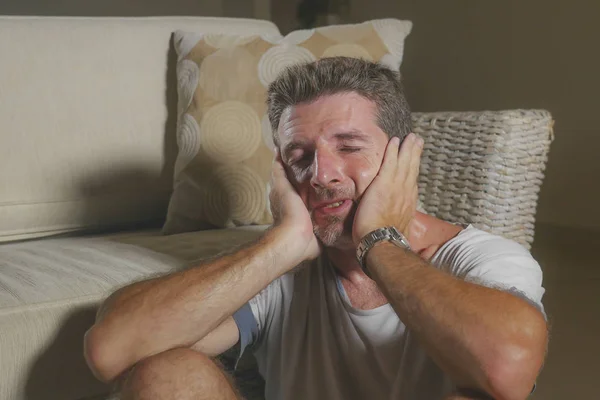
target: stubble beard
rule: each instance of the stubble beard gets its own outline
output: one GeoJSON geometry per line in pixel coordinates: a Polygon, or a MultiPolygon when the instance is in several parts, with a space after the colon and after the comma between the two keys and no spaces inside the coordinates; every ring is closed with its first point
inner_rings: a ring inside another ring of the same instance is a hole
{"type": "MultiPolygon", "coordinates": [[[[320,225],[315,222],[314,215],[311,214],[313,226],[313,231],[316,237],[321,241],[324,246],[341,249],[353,247],[352,232],[352,227],[357,204],[353,204],[351,211],[345,217],[335,216],[329,216],[325,218],[325,224],[320,225]]],[[[342,197],[352,199],[353,195],[346,190],[340,191],[334,191],[327,188],[317,192],[317,198],[321,200],[329,200],[342,197]]]]}
{"type": "Polygon", "coordinates": [[[319,226],[313,223],[313,231],[316,237],[322,242],[324,246],[334,248],[343,249],[351,247],[353,245],[352,236],[352,229],[351,224],[352,218],[349,216],[344,219],[339,217],[331,217],[327,219],[325,226],[319,226]]]}

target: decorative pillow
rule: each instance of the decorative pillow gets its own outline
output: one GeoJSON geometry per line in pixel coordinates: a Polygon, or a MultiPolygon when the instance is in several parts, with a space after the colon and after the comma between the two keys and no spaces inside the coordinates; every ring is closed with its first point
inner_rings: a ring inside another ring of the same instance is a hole
{"type": "Polygon", "coordinates": [[[383,63],[397,70],[401,64],[405,38],[413,27],[411,22],[392,19],[370,21],[355,25],[343,25],[296,31],[284,37],[266,36],[237,36],[191,33],[179,31],[175,33],[175,46],[178,56],[177,73],[179,98],[177,139],[179,151],[175,166],[174,189],[163,231],[168,234],[217,227],[229,227],[253,224],[268,224],[272,222],[268,201],[268,187],[274,150],[270,125],[266,113],[266,89],[282,70],[293,64],[334,56],[347,56],[367,59],[383,63]]]}

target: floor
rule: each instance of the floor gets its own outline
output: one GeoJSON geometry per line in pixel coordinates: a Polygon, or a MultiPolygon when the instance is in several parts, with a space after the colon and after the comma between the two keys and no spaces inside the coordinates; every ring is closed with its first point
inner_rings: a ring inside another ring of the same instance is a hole
{"type": "Polygon", "coordinates": [[[551,326],[551,332],[548,356],[543,370],[538,380],[537,390],[532,399],[548,400],[581,399],[600,399],[600,263],[598,255],[600,248],[600,232],[562,228],[540,224],[536,228],[536,238],[531,252],[544,270],[544,285],[547,290],[543,300],[551,326]]]}

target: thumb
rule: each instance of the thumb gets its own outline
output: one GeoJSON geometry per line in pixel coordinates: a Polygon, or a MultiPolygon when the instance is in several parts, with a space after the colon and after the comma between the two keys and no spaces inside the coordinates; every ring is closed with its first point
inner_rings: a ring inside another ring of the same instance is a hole
{"type": "Polygon", "coordinates": [[[290,182],[287,176],[286,170],[280,155],[279,150],[277,150],[276,155],[273,161],[271,183],[272,187],[275,187],[279,190],[287,190],[292,187],[290,182]]]}
{"type": "Polygon", "coordinates": [[[278,160],[274,160],[272,167],[272,177],[271,175],[272,186],[276,187],[281,188],[282,185],[285,185],[285,181],[287,181],[285,170],[283,164],[278,160]]]}

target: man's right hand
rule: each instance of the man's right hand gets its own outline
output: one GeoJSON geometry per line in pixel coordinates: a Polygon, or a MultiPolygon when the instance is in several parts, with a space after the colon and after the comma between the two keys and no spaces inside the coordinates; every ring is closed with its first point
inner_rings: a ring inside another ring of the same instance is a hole
{"type": "Polygon", "coordinates": [[[274,221],[273,225],[275,230],[289,238],[289,245],[285,248],[294,252],[294,256],[298,257],[299,262],[315,259],[321,253],[320,244],[313,232],[313,227],[310,215],[304,203],[290,182],[286,174],[285,168],[279,152],[277,152],[273,165],[271,180],[270,203],[272,213],[274,221]]]}

